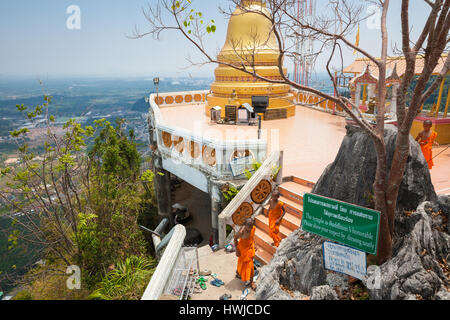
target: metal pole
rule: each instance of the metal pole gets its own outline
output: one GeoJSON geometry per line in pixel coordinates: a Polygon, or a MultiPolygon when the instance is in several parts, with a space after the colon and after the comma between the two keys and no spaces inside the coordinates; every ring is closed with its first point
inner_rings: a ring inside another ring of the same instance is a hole
{"type": "Polygon", "coordinates": [[[159,84],[156,84],[157,98],[157,103],[159,106],[159,84]]]}
{"type": "Polygon", "coordinates": [[[262,122],[261,118],[261,114],[258,114],[258,140],[261,139],[261,122],[262,122]]]}

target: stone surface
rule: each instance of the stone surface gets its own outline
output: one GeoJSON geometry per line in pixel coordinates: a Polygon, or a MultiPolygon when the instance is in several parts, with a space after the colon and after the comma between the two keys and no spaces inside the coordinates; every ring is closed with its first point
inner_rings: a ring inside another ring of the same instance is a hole
{"type": "Polygon", "coordinates": [[[312,291],[311,300],[338,300],[337,292],[330,287],[331,286],[325,285],[324,286],[320,286],[314,287],[312,291]]]}
{"type": "Polygon", "coordinates": [[[326,271],[323,266],[322,244],[326,239],[302,231],[298,229],[285,239],[281,243],[270,263],[261,269],[261,279],[256,291],[256,298],[259,300],[269,300],[275,297],[283,296],[289,299],[294,299],[285,293],[281,288],[281,285],[293,291],[298,291],[311,297],[313,287],[326,285],[326,271]]]}
{"type": "Polygon", "coordinates": [[[380,267],[380,278],[381,288],[369,289],[369,296],[373,299],[379,300],[382,299],[408,299],[412,296],[427,299],[445,299],[449,297],[446,293],[449,286],[450,282],[440,264],[450,264],[450,258],[449,254],[450,248],[450,236],[446,233],[438,231],[432,227],[432,218],[424,208],[431,204],[426,202],[419,205],[416,212],[411,215],[408,219],[410,225],[411,233],[403,235],[399,234],[394,245],[394,249],[393,258],[388,261],[380,267]]]}
{"type": "MultiPolygon", "coordinates": [[[[369,207],[373,206],[373,190],[372,185],[374,180],[376,168],[376,155],[374,145],[371,139],[362,129],[352,126],[347,126],[347,134],[344,138],[339,151],[334,162],[328,166],[316,184],[312,192],[324,196],[347,202],[369,207]]],[[[418,143],[411,137],[410,146],[410,152],[405,173],[405,178],[401,185],[399,193],[398,207],[406,209],[415,209],[421,202],[437,200],[427,165],[418,143]]],[[[386,125],[385,138],[388,160],[388,167],[390,167],[395,147],[395,142],[397,131],[396,126],[386,125]]]]}
{"type": "Polygon", "coordinates": [[[447,233],[450,234],[450,196],[439,196],[438,199],[439,206],[442,211],[447,214],[447,233]]]}
{"type": "Polygon", "coordinates": [[[331,272],[327,274],[326,279],[328,285],[332,288],[339,287],[341,291],[341,292],[347,290],[348,288],[348,276],[347,276],[343,274],[331,272]]]}
{"type": "MultiPolygon", "coordinates": [[[[438,199],[431,183],[429,171],[419,146],[415,141],[411,141],[410,155],[405,173],[405,179],[401,186],[399,197],[393,248],[393,257],[380,267],[370,266],[368,270],[368,277],[364,282],[368,288],[370,299],[406,299],[410,300],[423,299],[448,299],[449,280],[439,263],[449,263],[450,235],[432,228],[440,223],[425,210],[425,206],[442,209],[448,216],[450,200],[444,197],[438,199]],[[408,215],[404,214],[404,210],[415,211],[408,215]]],[[[256,298],[264,300],[278,298],[293,299],[280,288],[282,286],[292,291],[297,291],[317,299],[327,299],[333,297],[331,286],[340,285],[345,287],[345,282],[340,283],[339,276],[329,276],[323,266],[322,244],[326,239],[298,230],[282,241],[271,262],[262,268],[260,283],[256,291],[256,298]]],[[[364,132],[353,127],[347,127],[347,133],[335,161],[325,171],[314,188],[313,193],[364,206],[371,207],[371,196],[376,164],[376,158],[372,141],[364,132]]],[[[396,132],[396,128],[388,125],[385,135],[389,164],[392,158],[396,132]]]]}

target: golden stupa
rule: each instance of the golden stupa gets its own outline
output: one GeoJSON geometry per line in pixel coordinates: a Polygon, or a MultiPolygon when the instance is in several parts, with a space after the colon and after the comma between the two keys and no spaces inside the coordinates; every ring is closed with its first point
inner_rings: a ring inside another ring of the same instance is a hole
{"type": "MultiPolygon", "coordinates": [[[[253,12],[248,12],[238,5],[229,20],[226,42],[218,56],[218,61],[248,66],[248,70],[252,70],[252,59],[254,59],[256,74],[275,80],[282,80],[278,66],[279,48],[277,40],[271,29],[271,23],[263,15],[253,12]]],[[[211,86],[211,92],[207,97],[206,112],[209,117],[211,108],[217,106],[222,107],[222,117],[225,117],[225,106],[230,105],[240,106],[244,103],[251,103],[251,96],[269,96],[269,107],[265,117],[266,120],[290,117],[295,115],[295,107],[293,103],[294,96],[290,92],[290,86],[283,84],[274,84],[256,79],[252,76],[246,73],[224,65],[219,65],[215,71],[215,81],[211,86]]],[[[241,6],[253,11],[258,10],[269,16],[264,0],[241,0],[241,6]]],[[[283,72],[287,74],[287,69],[283,67],[283,72]]]]}

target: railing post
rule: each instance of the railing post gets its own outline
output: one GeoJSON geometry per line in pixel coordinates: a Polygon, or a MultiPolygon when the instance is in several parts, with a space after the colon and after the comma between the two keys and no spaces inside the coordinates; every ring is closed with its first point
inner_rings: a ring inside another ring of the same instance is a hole
{"type": "Polygon", "coordinates": [[[273,151],[270,155],[264,162],[261,166],[253,175],[250,179],[239,192],[231,201],[221,213],[218,220],[219,222],[218,230],[219,234],[219,247],[222,248],[226,245],[226,227],[227,223],[242,203],[244,201],[249,197],[251,193],[261,180],[261,179],[270,175],[271,171],[272,165],[278,163],[280,155],[279,156],[279,151],[273,151]]]}
{"type": "Polygon", "coordinates": [[[219,215],[218,222],[218,228],[219,248],[224,248],[226,244],[226,225],[227,225],[225,217],[219,215]]]}
{"type": "Polygon", "coordinates": [[[278,165],[280,168],[277,175],[276,183],[279,185],[282,183],[283,177],[283,161],[284,151],[280,151],[280,152],[279,158],[278,165]]]}
{"type": "Polygon", "coordinates": [[[211,182],[210,192],[211,202],[211,223],[213,231],[214,244],[219,242],[219,220],[220,208],[221,196],[219,187],[217,183],[211,182]]]}

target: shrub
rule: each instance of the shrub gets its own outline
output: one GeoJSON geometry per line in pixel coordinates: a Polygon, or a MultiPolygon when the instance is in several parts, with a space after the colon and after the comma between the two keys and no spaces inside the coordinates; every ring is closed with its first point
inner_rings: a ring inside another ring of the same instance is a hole
{"type": "Polygon", "coordinates": [[[106,275],[98,285],[98,289],[93,292],[89,297],[90,299],[111,300],[139,300],[142,296],[154,272],[157,265],[157,261],[143,256],[131,256],[117,264],[112,271],[108,272],[106,275]]]}
{"type": "Polygon", "coordinates": [[[33,300],[33,296],[32,293],[26,290],[22,290],[16,294],[12,300],[33,300]]]}

